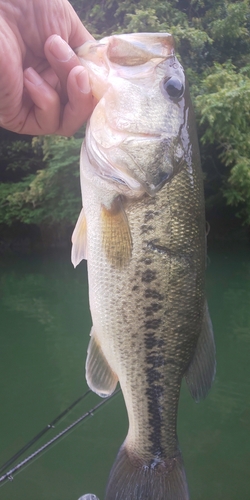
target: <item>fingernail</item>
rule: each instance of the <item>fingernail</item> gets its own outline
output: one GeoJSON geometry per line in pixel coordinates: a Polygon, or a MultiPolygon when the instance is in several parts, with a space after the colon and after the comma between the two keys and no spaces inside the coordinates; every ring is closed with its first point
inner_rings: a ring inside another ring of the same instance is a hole
{"type": "Polygon", "coordinates": [[[89,80],[87,71],[84,69],[82,69],[78,74],[76,77],[77,83],[79,88],[82,93],[88,94],[90,91],[91,90],[89,80]]]}
{"type": "Polygon", "coordinates": [[[29,81],[35,85],[39,86],[43,84],[44,82],[44,81],[40,75],[31,67],[25,69],[24,74],[25,78],[29,81]]]}
{"type": "Polygon", "coordinates": [[[58,60],[62,62],[66,62],[71,58],[73,57],[74,53],[72,49],[69,46],[59,35],[55,35],[52,40],[50,44],[50,50],[51,52],[58,60]]]}

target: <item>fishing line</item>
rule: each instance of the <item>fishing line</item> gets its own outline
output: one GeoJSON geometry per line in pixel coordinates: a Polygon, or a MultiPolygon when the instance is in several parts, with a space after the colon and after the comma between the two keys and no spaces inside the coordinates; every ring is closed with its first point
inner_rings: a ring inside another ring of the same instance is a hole
{"type": "Polygon", "coordinates": [[[89,389],[81,396],[76,400],[67,408],[60,414],[49,424],[43,429],[35,436],[23,447],[7,461],[0,467],[0,474],[5,470],[22,455],[27,450],[35,443],[46,433],[53,428],[54,428],[57,423],[69,412],[81,401],[92,391],[89,389]]]}
{"type": "MultiPolygon", "coordinates": [[[[122,390],[118,388],[112,395],[106,398],[91,409],[62,431],[53,438],[38,449],[33,453],[18,464],[3,475],[0,479],[0,483],[4,483],[7,480],[11,481],[15,478],[12,477],[15,472],[20,472],[20,470],[28,464],[39,455],[46,450],[59,439],[66,435],[69,432],[80,423],[87,418],[94,415],[97,410],[109,401],[122,390]]],[[[0,487],[4,485],[2,484],[0,487]]]]}

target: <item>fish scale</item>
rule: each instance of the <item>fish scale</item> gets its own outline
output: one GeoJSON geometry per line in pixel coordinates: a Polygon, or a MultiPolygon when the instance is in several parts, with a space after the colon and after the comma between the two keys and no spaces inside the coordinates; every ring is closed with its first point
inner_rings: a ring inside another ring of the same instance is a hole
{"type": "Polygon", "coordinates": [[[81,153],[81,184],[83,208],[73,235],[72,261],[76,265],[83,258],[87,258],[90,306],[93,321],[86,365],[87,382],[94,391],[104,397],[112,393],[119,380],[128,413],[129,425],[128,434],[121,448],[111,471],[106,492],[106,500],[188,500],[188,489],[176,431],[178,405],[181,382],[185,375],[192,396],[198,400],[206,395],[211,385],[215,370],[215,353],[212,329],[204,294],[205,254],[205,228],[203,186],[194,118],[183,70],[174,56],[171,36],[167,34],[135,34],[108,37],[99,42],[92,42],[78,51],[83,63],[89,71],[93,90],[100,99],[87,127],[86,140],[81,153]],[[182,93],[176,100],[166,94],[165,86],[173,74],[182,93]],[[105,66],[102,81],[100,69],[101,63],[105,66]],[[124,50],[128,45],[131,50],[126,58],[124,50]]]}
{"type": "MultiPolygon", "coordinates": [[[[183,170],[153,198],[134,203],[130,202],[129,206],[125,209],[133,242],[133,249],[129,268],[116,270],[101,251],[102,243],[102,234],[95,229],[95,236],[89,237],[88,258],[89,281],[94,290],[91,294],[91,310],[95,321],[96,335],[101,337],[102,349],[112,369],[118,376],[127,406],[129,418],[131,422],[127,443],[130,448],[144,450],[144,460],[151,460],[153,448],[156,456],[163,448],[166,455],[178,452],[176,429],[177,408],[181,379],[193,355],[202,319],[202,304],[204,300],[203,274],[205,262],[205,241],[202,227],[204,223],[199,211],[191,221],[183,200],[188,200],[188,196],[183,196],[182,184],[187,191],[186,172],[183,170]],[[149,207],[152,214],[159,213],[154,218],[153,228],[149,233],[151,239],[141,238],[141,219],[145,220],[149,207]],[[149,322],[144,311],[144,307],[151,307],[154,303],[148,294],[160,293],[162,309],[152,314],[149,322]],[[154,386],[150,389],[156,375],[161,379],[162,394],[158,396],[154,386]],[[153,241],[158,241],[166,251],[148,250],[147,245],[153,241]],[[151,343],[155,338],[156,345],[153,349],[147,347],[146,339],[150,336],[151,343]],[[164,438],[156,449],[155,442],[158,446],[161,427],[164,438]],[[179,204],[176,198],[176,182],[180,194],[179,204]],[[141,366],[146,366],[145,374],[141,374],[141,366]],[[144,263],[151,257],[151,264],[144,263]],[[163,413],[159,412],[158,407],[163,408],[163,413]],[[194,288],[194,267],[196,284],[194,288]],[[137,398],[143,392],[144,398],[137,398]],[[194,260],[195,248],[197,256],[194,260]],[[136,291],[131,290],[136,285],[136,291]],[[181,357],[181,363],[176,362],[181,357]],[[143,301],[143,308],[139,307],[143,301]]],[[[92,206],[91,214],[98,222],[99,196],[94,206],[94,197],[85,180],[83,188],[84,207],[90,197],[92,206]]],[[[97,228],[97,223],[88,216],[89,209],[87,205],[85,211],[87,219],[93,228],[97,228]]],[[[202,182],[197,178],[198,185],[202,182]]]]}

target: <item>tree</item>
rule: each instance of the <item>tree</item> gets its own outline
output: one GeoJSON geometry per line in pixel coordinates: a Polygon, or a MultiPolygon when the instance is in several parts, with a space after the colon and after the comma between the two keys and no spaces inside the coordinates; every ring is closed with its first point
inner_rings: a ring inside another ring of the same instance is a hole
{"type": "Polygon", "coordinates": [[[14,141],[12,146],[10,162],[6,170],[12,172],[12,179],[7,182],[0,184],[0,225],[6,225],[11,226],[17,222],[30,225],[37,225],[44,232],[45,226],[50,227],[58,240],[58,234],[64,236],[68,228],[73,226],[77,219],[81,205],[81,198],[79,182],[79,158],[82,139],[73,137],[69,138],[44,136],[46,137],[34,137],[31,143],[23,141],[14,141]],[[13,183],[13,174],[17,167],[13,160],[14,154],[19,149],[19,142],[23,145],[23,149],[27,149],[29,154],[33,159],[33,173],[29,168],[29,161],[24,162],[20,169],[22,177],[13,183]]]}

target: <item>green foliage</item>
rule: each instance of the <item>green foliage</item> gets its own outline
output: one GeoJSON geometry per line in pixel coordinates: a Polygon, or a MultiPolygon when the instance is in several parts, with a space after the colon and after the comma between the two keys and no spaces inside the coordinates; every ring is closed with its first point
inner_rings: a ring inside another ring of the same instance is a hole
{"type": "Polygon", "coordinates": [[[71,0],[70,2],[83,22],[85,26],[91,33],[95,38],[99,39],[105,35],[110,34],[117,31],[117,22],[116,13],[119,6],[119,2],[115,0],[104,0],[100,1],[90,0],[71,0]]]}
{"type": "Polygon", "coordinates": [[[222,186],[222,189],[228,204],[239,207],[238,214],[243,217],[245,223],[250,224],[250,83],[249,66],[239,70],[229,62],[222,65],[216,63],[207,73],[201,83],[201,93],[196,99],[196,104],[198,120],[200,125],[203,129],[203,133],[201,140],[204,145],[212,145],[216,147],[218,152],[218,157],[225,166],[230,168],[229,173],[222,186]]]}
{"type": "Polygon", "coordinates": [[[16,134],[6,138],[7,131],[0,139],[0,181],[5,182],[19,180],[29,174],[36,171],[39,167],[41,162],[41,155],[38,151],[35,156],[31,146],[31,138],[21,137],[16,134]]]}
{"type": "Polygon", "coordinates": [[[42,150],[43,156],[40,169],[34,174],[27,175],[24,179],[19,182],[14,183],[8,182],[0,185],[0,223],[10,225],[17,221],[27,224],[48,225],[62,224],[71,225],[75,222],[80,210],[79,161],[80,148],[82,139],[45,136],[34,138],[31,147],[35,156],[42,150]]]}

